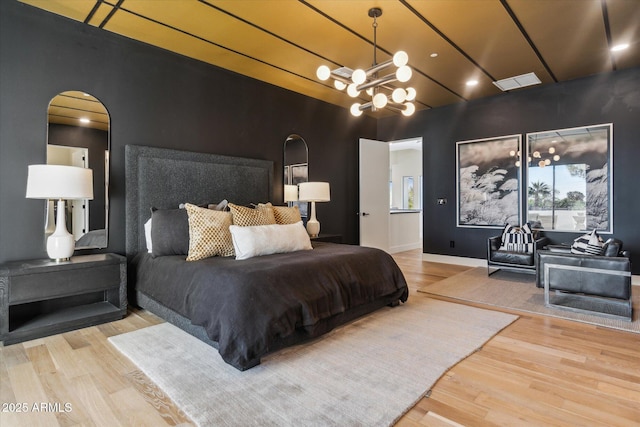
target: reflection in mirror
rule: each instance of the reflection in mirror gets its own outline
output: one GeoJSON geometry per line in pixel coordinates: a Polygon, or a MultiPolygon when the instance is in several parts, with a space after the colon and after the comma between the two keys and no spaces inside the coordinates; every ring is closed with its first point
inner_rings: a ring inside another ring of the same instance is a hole
{"type": "MultiPolygon", "coordinates": [[[[297,186],[299,183],[308,181],[308,148],[305,140],[300,136],[296,134],[291,134],[286,139],[284,143],[284,177],[283,181],[284,185],[293,185],[297,186]]],[[[308,203],[304,202],[293,201],[288,203],[292,205],[296,205],[300,208],[300,213],[303,218],[307,217],[307,213],[308,203]]]]}
{"type": "Polygon", "coordinates": [[[583,127],[527,134],[527,186],[528,190],[527,205],[527,219],[535,228],[560,231],[580,231],[597,229],[602,232],[612,232],[612,135],[612,124],[583,127]]]}
{"type": "MultiPolygon", "coordinates": [[[[81,91],[66,91],[55,96],[51,101],[48,108],[47,159],[48,164],[70,165],[89,168],[93,170],[94,184],[94,199],[90,201],[86,200],[75,200],[67,202],[67,229],[71,231],[76,241],[76,249],[103,248],[108,245],[108,217],[109,201],[108,197],[109,167],[109,136],[110,122],[108,113],[104,105],[94,97],[81,91]]],[[[55,204],[49,201],[46,208],[45,236],[54,230],[55,204]]]]}

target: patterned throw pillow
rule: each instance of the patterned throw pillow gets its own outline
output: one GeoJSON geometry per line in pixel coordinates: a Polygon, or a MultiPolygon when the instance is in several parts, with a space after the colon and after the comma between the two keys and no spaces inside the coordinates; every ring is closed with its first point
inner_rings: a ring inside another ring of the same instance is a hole
{"type": "Polygon", "coordinates": [[[590,233],[586,234],[575,239],[572,245],[571,249],[571,253],[577,254],[590,255],[601,255],[603,251],[604,247],[604,243],[603,239],[599,235],[595,229],[590,233]]]}
{"type": "Polygon", "coordinates": [[[533,253],[535,242],[534,236],[529,223],[527,223],[518,228],[508,224],[506,225],[502,235],[502,243],[500,250],[525,253],[533,253]]]}
{"type": "Polygon", "coordinates": [[[228,206],[231,211],[234,225],[243,226],[252,226],[276,224],[274,214],[272,209],[258,209],[250,208],[229,203],[228,206]]]}
{"type": "Polygon", "coordinates": [[[275,218],[276,224],[294,224],[298,222],[302,221],[300,213],[298,206],[289,207],[285,206],[273,206],[270,202],[265,204],[259,204],[257,209],[271,209],[275,218]]]}
{"type": "Polygon", "coordinates": [[[231,234],[229,228],[232,223],[232,216],[230,212],[218,211],[199,207],[190,204],[186,204],[185,209],[187,210],[189,223],[189,249],[186,261],[194,261],[214,256],[231,256],[235,255],[231,234]]]}

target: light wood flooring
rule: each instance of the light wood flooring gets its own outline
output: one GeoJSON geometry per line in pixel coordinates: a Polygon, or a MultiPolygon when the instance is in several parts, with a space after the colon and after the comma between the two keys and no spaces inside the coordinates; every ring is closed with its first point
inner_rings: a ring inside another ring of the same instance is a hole
{"type": "MultiPolygon", "coordinates": [[[[434,386],[429,397],[423,399],[399,421],[398,426],[493,426],[542,426],[640,426],[640,335],[540,316],[522,315],[519,319],[497,335],[481,349],[448,371],[434,386]]],[[[131,362],[108,343],[108,337],[160,323],[160,319],[143,310],[132,309],[124,320],[0,348],[0,426],[180,426],[192,426],[191,421],[148,379],[131,362]]],[[[394,255],[410,285],[412,298],[425,298],[417,289],[464,271],[467,267],[421,261],[421,251],[410,251],[394,255]]]]}

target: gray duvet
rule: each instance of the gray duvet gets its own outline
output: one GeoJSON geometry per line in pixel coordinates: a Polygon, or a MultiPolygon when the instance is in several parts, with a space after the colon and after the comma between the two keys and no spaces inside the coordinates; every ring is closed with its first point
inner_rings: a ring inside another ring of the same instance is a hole
{"type": "Polygon", "coordinates": [[[243,260],[215,257],[193,262],[185,262],[185,256],[165,256],[152,258],[149,254],[139,254],[133,261],[136,279],[136,290],[203,327],[210,339],[217,342],[219,353],[225,361],[240,370],[247,369],[259,363],[260,357],[282,346],[282,342],[295,342],[320,335],[348,318],[345,314],[363,308],[358,314],[398,301],[406,301],[408,294],[407,284],[399,268],[391,256],[380,250],[356,246],[316,242],[313,250],[270,255],[243,260]]]}

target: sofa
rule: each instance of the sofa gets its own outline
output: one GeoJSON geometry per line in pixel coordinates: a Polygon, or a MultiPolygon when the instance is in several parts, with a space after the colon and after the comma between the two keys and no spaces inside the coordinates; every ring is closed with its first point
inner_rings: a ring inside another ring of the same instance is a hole
{"type": "Polygon", "coordinates": [[[631,277],[630,252],[622,250],[622,241],[612,238],[605,242],[601,255],[589,255],[572,253],[569,245],[564,249],[555,246],[552,250],[544,249],[537,251],[536,287],[543,288],[546,306],[628,320],[632,320],[631,277]]]}

